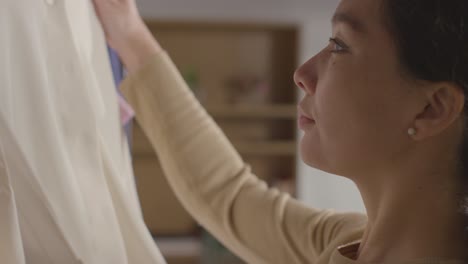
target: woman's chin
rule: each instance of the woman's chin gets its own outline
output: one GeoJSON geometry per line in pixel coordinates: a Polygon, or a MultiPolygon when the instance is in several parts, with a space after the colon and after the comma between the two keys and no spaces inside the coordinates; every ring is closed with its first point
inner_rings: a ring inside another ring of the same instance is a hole
{"type": "Polygon", "coordinates": [[[301,146],[300,152],[301,156],[301,160],[307,165],[312,168],[325,171],[327,168],[323,155],[321,155],[318,153],[314,153],[314,151],[309,149],[310,148],[305,148],[301,146]]]}
{"type": "Polygon", "coordinates": [[[333,166],[328,162],[323,154],[313,152],[308,149],[301,148],[301,160],[308,166],[314,169],[316,169],[330,174],[343,175],[335,168],[337,167],[333,166]]]}

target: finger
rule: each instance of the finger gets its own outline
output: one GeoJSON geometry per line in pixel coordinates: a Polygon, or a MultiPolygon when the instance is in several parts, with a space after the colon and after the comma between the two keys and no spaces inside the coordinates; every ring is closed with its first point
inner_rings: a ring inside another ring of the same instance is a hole
{"type": "Polygon", "coordinates": [[[99,7],[98,5],[99,3],[97,2],[101,0],[91,0],[92,3],[96,14],[99,18],[101,14],[100,13],[99,7]]]}

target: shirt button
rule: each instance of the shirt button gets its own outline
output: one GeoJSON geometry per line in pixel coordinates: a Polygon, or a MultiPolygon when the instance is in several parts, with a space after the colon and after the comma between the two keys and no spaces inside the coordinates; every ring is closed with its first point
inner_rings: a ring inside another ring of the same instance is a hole
{"type": "Polygon", "coordinates": [[[51,5],[55,4],[55,0],[45,0],[47,4],[51,5]]]}

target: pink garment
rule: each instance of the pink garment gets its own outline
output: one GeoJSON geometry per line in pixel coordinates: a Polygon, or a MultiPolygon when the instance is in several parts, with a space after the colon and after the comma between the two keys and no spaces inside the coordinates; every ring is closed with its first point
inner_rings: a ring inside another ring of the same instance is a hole
{"type": "Polygon", "coordinates": [[[119,100],[120,116],[121,123],[122,127],[126,126],[133,118],[135,115],[135,113],[131,106],[127,103],[123,97],[119,94],[118,96],[119,100]]]}

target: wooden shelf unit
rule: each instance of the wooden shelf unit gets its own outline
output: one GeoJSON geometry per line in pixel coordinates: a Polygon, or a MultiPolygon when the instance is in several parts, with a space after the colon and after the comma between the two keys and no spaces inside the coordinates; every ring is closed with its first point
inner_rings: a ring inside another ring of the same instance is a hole
{"type": "MultiPolygon", "coordinates": [[[[223,130],[255,174],[272,185],[295,194],[296,140],[296,121],[297,117],[296,90],[292,77],[296,65],[297,49],[297,27],[289,25],[280,25],[220,23],[201,22],[193,23],[147,21],[149,28],[169,54],[182,74],[189,72],[196,75],[197,85],[203,96],[199,99],[208,112],[223,130]],[[252,76],[268,84],[267,92],[257,101],[250,99],[243,100],[243,96],[233,99],[236,90],[228,86],[230,80],[239,76],[252,76]]],[[[133,157],[138,191],[145,220],[150,231],[157,236],[187,236],[196,235],[199,229],[196,223],[181,206],[170,189],[163,175],[157,157],[140,127],[136,123],[133,133],[133,157]]]]}
{"type": "Polygon", "coordinates": [[[253,119],[258,119],[262,118],[269,119],[290,119],[295,120],[297,117],[297,105],[282,104],[260,105],[227,105],[216,105],[207,107],[207,111],[215,118],[230,118],[253,119]]]}
{"type": "Polygon", "coordinates": [[[241,154],[252,155],[261,155],[267,157],[277,155],[293,156],[296,155],[296,141],[268,141],[266,142],[232,142],[236,148],[241,154]]]}

